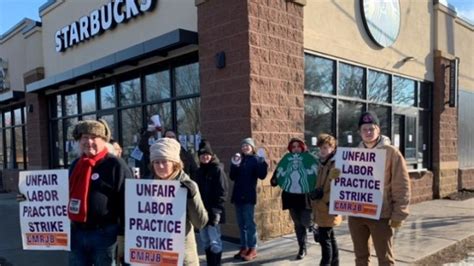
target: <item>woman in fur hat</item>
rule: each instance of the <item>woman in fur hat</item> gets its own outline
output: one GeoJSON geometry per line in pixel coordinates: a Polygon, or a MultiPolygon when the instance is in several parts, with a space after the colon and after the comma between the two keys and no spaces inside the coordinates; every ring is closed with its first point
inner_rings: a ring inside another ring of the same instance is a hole
{"type": "Polygon", "coordinates": [[[154,179],[167,180],[176,180],[180,182],[182,186],[186,187],[187,191],[186,223],[185,236],[185,246],[184,265],[199,265],[199,261],[194,231],[194,227],[201,229],[208,223],[208,214],[202,201],[198,186],[183,170],[183,165],[180,156],[180,144],[175,139],[167,138],[162,138],[150,147],[150,157],[152,174],[154,179]]]}

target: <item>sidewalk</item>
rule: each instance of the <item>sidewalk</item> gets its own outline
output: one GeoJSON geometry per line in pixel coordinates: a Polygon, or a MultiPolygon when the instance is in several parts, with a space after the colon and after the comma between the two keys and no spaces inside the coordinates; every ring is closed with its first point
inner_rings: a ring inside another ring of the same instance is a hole
{"type": "MultiPolygon", "coordinates": [[[[471,236],[474,236],[474,198],[462,201],[444,200],[435,200],[411,205],[409,218],[395,234],[395,248],[396,265],[412,265],[417,261],[427,256],[432,255],[471,236]]],[[[294,234],[259,243],[258,256],[254,262],[244,262],[232,258],[240,246],[235,243],[224,242],[223,264],[230,265],[318,265],[321,257],[320,246],[313,241],[312,235],[308,235],[308,255],[302,260],[295,260],[298,247],[294,234]]],[[[340,251],[340,265],[354,265],[354,256],[352,243],[346,220],[341,226],[337,227],[335,232],[340,251]]],[[[201,265],[205,265],[205,255],[200,255],[201,265]]],[[[372,265],[377,265],[377,258],[372,256],[372,265]]],[[[372,247],[372,254],[375,256],[375,252],[372,247]]]]}
{"type": "MultiPolygon", "coordinates": [[[[397,261],[397,265],[410,265],[419,260],[474,235],[474,198],[463,201],[443,200],[435,200],[411,205],[411,214],[401,229],[397,230],[395,236],[395,254],[397,261]]],[[[9,194],[0,194],[0,213],[2,217],[0,221],[0,266],[47,265],[67,265],[67,253],[62,251],[22,251],[18,218],[19,213],[18,204],[15,200],[15,194],[9,194]]],[[[294,260],[298,249],[295,236],[292,234],[268,241],[259,243],[258,256],[254,262],[244,262],[232,259],[239,246],[237,244],[226,242],[224,244],[223,264],[228,265],[318,265],[321,257],[320,246],[312,241],[312,235],[309,235],[308,255],[302,260],[298,261],[294,260]]],[[[346,221],[340,226],[336,228],[336,236],[340,250],[341,265],[354,265],[354,257],[352,245],[346,221]]],[[[205,265],[205,255],[200,255],[201,265],[205,265]]],[[[372,258],[372,265],[377,265],[376,256],[372,258]]]]}

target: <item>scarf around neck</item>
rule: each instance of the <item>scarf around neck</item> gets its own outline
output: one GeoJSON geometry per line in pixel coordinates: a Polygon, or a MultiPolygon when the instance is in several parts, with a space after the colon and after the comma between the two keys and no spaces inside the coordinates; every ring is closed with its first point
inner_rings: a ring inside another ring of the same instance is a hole
{"type": "Polygon", "coordinates": [[[69,193],[70,197],[68,211],[68,215],[71,220],[77,222],[81,222],[83,223],[87,221],[88,201],[88,197],[92,172],[93,167],[102,159],[107,155],[108,151],[109,150],[105,149],[97,154],[97,155],[90,157],[83,155],[79,158],[70,178],[69,193]]]}

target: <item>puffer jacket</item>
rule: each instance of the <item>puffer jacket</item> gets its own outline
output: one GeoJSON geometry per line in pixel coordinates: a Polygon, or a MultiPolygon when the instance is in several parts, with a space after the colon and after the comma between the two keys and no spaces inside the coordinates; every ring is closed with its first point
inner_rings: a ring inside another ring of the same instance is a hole
{"type": "MultiPolygon", "coordinates": [[[[406,165],[405,159],[398,149],[390,144],[389,137],[381,136],[374,148],[386,150],[386,158],[385,167],[383,203],[380,218],[387,218],[396,221],[402,221],[406,219],[409,213],[409,204],[411,193],[410,180],[406,165]]],[[[361,148],[367,148],[362,141],[358,147],[361,148]]]]}
{"type": "Polygon", "coordinates": [[[259,179],[264,180],[267,174],[268,165],[263,158],[258,157],[255,155],[242,155],[242,159],[239,166],[231,164],[229,177],[234,183],[233,191],[231,199],[231,202],[237,204],[256,204],[256,200],[257,192],[256,193],[257,180],[259,179]]]}
{"type": "Polygon", "coordinates": [[[205,208],[199,191],[198,186],[194,181],[192,181],[188,175],[182,171],[174,178],[179,181],[190,180],[195,187],[197,192],[195,196],[187,199],[186,216],[185,244],[184,265],[199,265],[199,259],[197,249],[197,245],[195,237],[194,228],[201,229],[207,224],[208,220],[208,214],[205,208]]]}
{"type": "Polygon", "coordinates": [[[323,161],[322,160],[318,169],[318,176],[316,184],[316,188],[323,188],[323,196],[321,199],[312,201],[313,217],[313,221],[320,227],[332,227],[340,225],[342,221],[342,217],[339,215],[333,215],[329,214],[329,205],[330,197],[331,181],[329,178],[329,171],[335,167],[335,162],[332,158],[332,156],[323,161]]]}
{"type": "Polygon", "coordinates": [[[207,211],[209,215],[209,220],[212,221],[217,213],[220,215],[220,219],[219,223],[221,224],[225,223],[225,211],[224,204],[227,198],[227,193],[228,189],[227,182],[227,177],[223,168],[223,165],[220,163],[218,158],[215,155],[212,160],[207,164],[203,164],[201,163],[196,175],[196,179],[195,180],[199,187],[202,197],[203,202],[207,211]]]}

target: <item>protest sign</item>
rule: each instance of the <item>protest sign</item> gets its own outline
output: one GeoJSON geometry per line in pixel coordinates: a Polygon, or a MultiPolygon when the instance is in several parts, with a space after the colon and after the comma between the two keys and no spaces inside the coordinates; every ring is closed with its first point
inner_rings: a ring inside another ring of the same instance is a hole
{"type": "Polygon", "coordinates": [[[19,174],[19,192],[25,195],[27,200],[20,202],[20,220],[23,249],[28,250],[70,250],[70,221],[68,217],[67,209],[69,198],[69,189],[68,170],[40,170],[36,171],[21,171],[19,174]]]}
{"type": "Polygon", "coordinates": [[[179,182],[175,180],[159,180],[127,179],[125,190],[125,261],[135,265],[182,265],[184,260],[186,219],[186,209],[187,193],[186,189],[181,187],[179,182]]]}
{"type": "Polygon", "coordinates": [[[279,185],[284,191],[297,194],[308,193],[314,189],[316,182],[318,167],[318,163],[315,157],[307,152],[302,153],[288,153],[281,159],[276,168],[276,177],[279,185]]]}
{"type": "Polygon", "coordinates": [[[335,167],[341,170],[340,176],[331,182],[330,207],[330,214],[338,214],[362,217],[374,219],[379,219],[383,202],[384,180],[386,150],[382,149],[373,149],[345,148],[339,147],[335,156],[335,167]]]}

